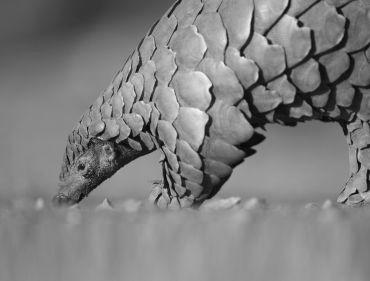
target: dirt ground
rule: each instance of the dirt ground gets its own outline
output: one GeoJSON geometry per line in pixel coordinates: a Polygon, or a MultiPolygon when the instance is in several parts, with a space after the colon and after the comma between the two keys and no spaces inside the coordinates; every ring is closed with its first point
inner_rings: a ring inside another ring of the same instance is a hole
{"type": "Polygon", "coordinates": [[[248,200],[228,209],[216,210],[209,206],[199,210],[187,210],[171,212],[150,211],[136,201],[113,201],[113,210],[106,205],[96,210],[92,207],[58,210],[50,208],[41,201],[20,200],[1,206],[0,221],[0,280],[34,281],[45,280],[77,280],[102,281],[128,280],[179,281],[183,280],[222,281],[226,280],[325,281],[364,281],[369,280],[370,236],[370,209],[343,209],[326,202],[322,205],[299,206],[266,204],[262,202],[248,200]]]}

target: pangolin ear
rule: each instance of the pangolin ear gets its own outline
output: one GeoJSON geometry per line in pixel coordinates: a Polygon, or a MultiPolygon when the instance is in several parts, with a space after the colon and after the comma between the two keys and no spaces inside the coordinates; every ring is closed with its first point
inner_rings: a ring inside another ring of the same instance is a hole
{"type": "Polygon", "coordinates": [[[95,145],[103,143],[103,141],[97,138],[91,138],[88,145],[89,147],[95,145]]]}

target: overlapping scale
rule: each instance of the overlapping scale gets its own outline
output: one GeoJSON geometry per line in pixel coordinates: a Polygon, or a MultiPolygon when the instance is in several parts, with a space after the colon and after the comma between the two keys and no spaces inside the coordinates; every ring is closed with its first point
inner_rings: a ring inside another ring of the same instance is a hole
{"type": "Polygon", "coordinates": [[[305,27],[299,27],[296,19],[288,15],[284,14],[280,20],[276,23],[268,33],[267,36],[273,43],[284,47],[286,56],[287,64],[289,68],[293,67],[307,57],[310,51],[312,46],[311,39],[311,32],[309,28],[305,27]]]}
{"type": "Polygon", "coordinates": [[[328,104],[331,93],[331,89],[327,88],[321,91],[311,95],[311,103],[314,108],[323,108],[328,104]]]}
{"type": "Polygon", "coordinates": [[[159,139],[165,144],[165,146],[173,152],[175,151],[176,147],[177,133],[175,129],[170,122],[162,120],[158,120],[157,130],[159,139]]]}
{"type": "Polygon", "coordinates": [[[177,183],[174,183],[174,188],[179,197],[183,197],[187,191],[187,189],[181,185],[177,183]]]}
{"type": "Polygon", "coordinates": [[[129,126],[132,132],[132,134],[135,138],[141,132],[144,126],[144,122],[142,116],[138,115],[140,114],[133,113],[129,113],[131,114],[123,114],[122,119],[123,117],[124,122],[129,126]]]}
{"type": "Polygon", "coordinates": [[[204,112],[196,108],[180,107],[179,114],[177,118],[174,122],[174,127],[175,127],[180,139],[185,141],[196,151],[198,151],[203,142],[205,135],[205,128],[207,123],[209,119],[208,115],[204,112]]]}
{"type": "Polygon", "coordinates": [[[241,56],[239,51],[233,47],[228,47],[226,50],[225,59],[226,65],[233,70],[243,86],[245,90],[247,90],[256,83],[259,77],[259,69],[253,60],[241,56]]]}
{"type": "Polygon", "coordinates": [[[165,155],[167,163],[168,163],[170,167],[173,171],[178,172],[179,168],[179,165],[176,154],[171,151],[167,146],[164,146],[161,148],[165,155]]]}
{"type": "Polygon", "coordinates": [[[180,70],[188,69],[193,70],[200,62],[202,60],[207,49],[206,43],[203,37],[198,33],[197,29],[193,24],[187,27],[176,31],[170,42],[170,47],[176,54],[176,63],[180,70]]]}
{"type": "Polygon", "coordinates": [[[203,191],[203,186],[199,184],[193,182],[189,180],[185,180],[185,185],[188,190],[190,190],[191,194],[196,198],[198,198],[201,194],[203,191]]]}
{"type": "Polygon", "coordinates": [[[91,123],[92,121],[90,117],[90,113],[91,112],[87,111],[83,114],[81,121],[81,124],[87,129],[91,123]]]}
{"type": "Polygon", "coordinates": [[[121,89],[120,89],[124,104],[124,113],[128,114],[131,110],[136,98],[136,96],[133,85],[131,83],[127,82],[125,83],[123,83],[121,89]]]}
{"type": "Polygon", "coordinates": [[[302,100],[296,99],[297,101],[297,103],[296,103],[289,108],[289,117],[296,119],[300,119],[305,117],[309,118],[312,117],[313,113],[313,109],[312,108],[305,100],[301,99],[302,100]]]}
{"type": "Polygon", "coordinates": [[[81,123],[78,129],[78,132],[79,134],[82,138],[81,143],[84,140],[88,139],[89,135],[88,132],[87,127],[82,124],[81,123]]]}
{"type": "Polygon", "coordinates": [[[124,65],[122,69],[122,82],[126,82],[128,78],[131,73],[131,69],[132,63],[131,65],[131,60],[132,59],[128,58],[124,65]]]}
{"type": "Polygon", "coordinates": [[[204,0],[204,7],[203,9],[204,13],[208,13],[217,12],[220,6],[223,1],[224,0],[204,0]]]}
{"type": "Polygon", "coordinates": [[[263,34],[270,29],[273,24],[279,19],[288,6],[290,1],[288,0],[257,0],[259,1],[254,1],[255,5],[254,14],[254,31],[258,33],[263,34]]]}
{"type": "MultiPolygon", "coordinates": [[[[290,0],[290,4],[287,14],[291,16],[296,17],[303,13],[303,12],[307,10],[319,0],[290,0]]],[[[337,0],[333,0],[335,1],[337,0]]]]}
{"type": "Polygon", "coordinates": [[[355,95],[355,90],[352,86],[348,81],[344,81],[336,85],[335,90],[335,100],[337,105],[344,107],[350,107],[353,103],[355,95]]]}
{"type": "Polygon", "coordinates": [[[207,56],[219,61],[224,61],[224,56],[225,50],[227,43],[227,35],[221,17],[218,13],[214,12],[212,13],[202,13],[197,19],[195,23],[197,27],[199,32],[203,37],[205,41],[208,48],[207,52],[207,56]]]}
{"type": "Polygon", "coordinates": [[[247,120],[253,119],[252,118],[252,113],[251,113],[249,105],[247,101],[246,100],[242,100],[237,106],[238,109],[246,116],[247,120]]]}
{"type": "Polygon", "coordinates": [[[253,128],[246,119],[239,109],[234,106],[231,106],[225,103],[221,100],[216,100],[214,104],[208,112],[211,117],[212,122],[209,130],[209,134],[211,138],[219,138],[224,140],[228,143],[234,145],[238,145],[244,143],[249,140],[252,136],[254,132],[253,128]]]}
{"type": "Polygon", "coordinates": [[[359,110],[357,114],[357,115],[361,120],[366,121],[370,121],[370,89],[367,89],[363,88],[360,90],[361,98],[360,108],[359,110]]]}
{"type": "Polygon", "coordinates": [[[155,147],[155,143],[154,143],[152,138],[150,134],[146,132],[144,133],[145,132],[140,132],[140,134],[139,134],[141,142],[144,144],[149,151],[153,150],[155,147]]]}
{"type": "Polygon", "coordinates": [[[327,3],[336,7],[340,7],[354,0],[325,0],[327,3]]]}
{"type": "Polygon", "coordinates": [[[203,8],[203,4],[201,0],[188,0],[186,1],[181,1],[177,8],[174,10],[173,15],[177,18],[178,24],[180,28],[186,27],[193,24],[198,14],[201,10],[203,8]]]}
{"type": "Polygon", "coordinates": [[[293,70],[291,74],[291,78],[296,87],[301,90],[303,93],[307,93],[315,91],[321,84],[321,76],[319,68],[319,64],[313,59],[311,59],[306,62],[293,69],[293,70]]]}
{"type": "Polygon", "coordinates": [[[177,26],[177,21],[176,16],[172,15],[170,17],[166,17],[166,16],[162,17],[158,23],[155,27],[152,33],[153,38],[154,36],[155,42],[157,47],[162,47],[167,45],[175,30],[177,26]]]}
{"type": "Polygon", "coordinates": [[[370,64],[370,46],[368,46],[367,50],[365,52],[366,58],[367,56],[367,60],[370,64]]]}
{"type": "Polygon", "coordinates": [[[144,102],[148,103],[151,99],[156,81],[155,75],[156,69],[155,63],[151,60],[148,60],[140,69],[140,73],[143,75],[144,79],[144,93],[143,100],[144,102]]]}
{"type": "Polygon", "coordinates": [[[123,72],[120,70],[115,76],[112,82],[113,87],[114,91],[114,93],[116,93],[121,85],[123,81],[123,72]]]}
{"type": "Polygon", "coordinates": [[[142,151],[143,149],[143,148],[140,142],[130,138],[128,138],[127,141],[128,144],[133,150],[138,151],[142,151]]]}
{"type": "MultiPolygon", "coordinates": [[[[182,178],[179,173],[175,172],[170,169],[169,168],[169,173],[171,178],[172,178],[174,184],[177,184],[181,186],[182,184],[182,178]]],[[[182,189],[179,190],[182,190],[180,191],[181,195],[179,194],[178,194],[179,196],[183,195],[186,191],[187,190],[183,191],[182,189]]]]}
{"type": "Polygon", "coordinates": [[[284,76],[279,77],[267,84],[267,89],[275,91],[282,99],[283,104],[290,104],[294,101],[296,93],[297,92],[295,86],[291,84],[288,80],[286,75],[282,75],[284,76]]]}
{"type": "Polygon", "coordinates": [[[186,179],[197,184],[202,184],[204,175],[202,171],[194,168],[194,167],[190,165],[180,161],[179,163],[180,171],[181,176],[186,179]]]}
{"type": "Polygon", "coordinates": [[[151,110],[150,127],[150,131],[154,137],[155,136],[157,135],[157,129],[158,121],[160,116],[160,112],[158,110],[155,106],[154,103],[151,103],[152,111],[151,110]]]}
{"type": "Polygon", "coordinates": [[[117,91],[113,96],[111,100],[112,108],[112,114],[113,118],[117,119],[122,117],[123,111],[124,103],[121,91],[117,91]]]}
{"type": "Polygon", "coordinates": [[[202,161],[198,153],[194,151],[192,147],[185,141],[180,139],[181,140],[177,140],[176,149],[176,153],[181,161],[190,165],[197,169],[201,169],[202,167],[202,161]]]}
{"type": "Polygon", "coordinates": [[[138,67],[141,63],[141,58],[138,50],[136,49],[133,54],[131,58],[131,68],[133,73],[135,73],[137,71],[138,67]]]}
{"type": "Polygon", "coordinates": [[[174,52],[166,47],[161,47],[156,50],[156,51],[153,57],[153,60],[155,64],[156,68],[155,76],[160,84],[165,85],[167,86],[171,80],[177,68],[177,66],[175,62],[175,56],[176,56],[174,52]]]}
{"type": "Polygon", "coordinates": [[[149,121],[151,114],[152,107],[148,104],[142,101],[138,101],[133,105],[132,112],[137,114],[141,116],[145,124],[149,123],[149,121]]]}
{"type": "Polygon", "coordinates": [[[208,78],[203,72],[197,71],[178,71],[174,76],[171,83],[174,90],[177,98],[181,106],[188,107],[192,107],[197,108],[203,111],[209,108],[212,98],[211,94],[209,91],[212,85],[211,81],[208,78]]]}
{"type": "Polygon", "coordinates": [[[229,44],[229,46],[233,47],[240,50],[247,41],[251,34],[252,23],[254,8],[254,4],[253,0],[224,0],[221,5],[219,9],[219,14],[220,14],[225,27],[226,27],[229,44]]]}
{"type": "Polygon", "coordinates": [[[324,67],[328,77],[329,83],[333,83],[338,80],[341,76],[347,72],[350,67],[350,59],[347,53],[342,50],[337,50],[339,51],[332,52],[320,57],[319,61],[322,66],[324,67]]]}
{"type": "Polygon", "coordinates": [[[109,101],[112,96],[113,96],[114,92],[114,88],[112,84],[110,85],[109,85],[103,93],[102,98],[103,96],[103,101],[105,102],[109,101]]]}
{"type": "Polygon", "coordinates": [[[205,158],[210,159],[221,162],[233,167],[242,162],[246,155],[245,152],[228,143],[221,139],[217,138],[211,138],[207,137],[204,142],[204,144],[202,147],[201,153],[205,158]]]}
{"type": "Polygon", "coordinates": [[[151,58],[156,48],[154,36],[150,35],[146,37],[145,37],[142,42],[139,48],[141,63],[144,64],[148,62],[151,58]]]}
{"type": "Polygon", "coordinates": [[[100,134],[100,133],[104,131],[105,127],[105,123],[103,121],[99,120],[95,121],[89,126],[89,132],[91,135],[91,136],[95,137],[100,134]]]}
{"type": "Polygon", "coordinates": [[[100,137],[103,140],[109,140],[114,138],[118,136],[120,131],[119,130],[120,128],[115,119],[103,119],[103,123],[104,122],[106,126],[104,132],[100,137]]]}
{"type": "Polygon", "coordinates": [[[258,66],[261,70],[263,75],[264,80],[267,82],[271,80],[279,75],[284,71],[286,67],[285,58],[285,53],[283,48],[279,45],[269,44],[265,37],[255,32],[250,42],[245,49],[244,53],[246,57],[253,60],[258,66]]]}
{"type": "Polygon", "coordinates": [[[161,119],[164,120],[168,121],[171,123],[175,120],[178,115],[179,111],[179,104],[178,104],[175,91],[171,88],[163,86],[158,86],[156,89],[153,97],[153,101],[158,109],[161,115],[161,119]]]}
{"type": "Polygon", "coordinates": [[[364,5],[360,5],[358,1],[354,1],[342,8],[343,15],[348,19],[349,25],[347,32],[347,36],[348,36],[346,44],[344,48],[348,52],[354,52],[359,50],[367,46],[370,42],[370,28],[365,28],[370,26],[370,15],[369,17],[370,12],[369,8],[364,5]]]}
{"type": "Polygon", "coordinates": [[[112,106],[109,101],[108,101],[104,103],[101,108],[101,113],[102,119],[106,119],[111,117],[112,115],[113,110],[112,106]]]}
{"type": "MultiPolygon", "coordinates": [[[[217,61],[214,59],[209,59],[205,58],[197,68],[206,75],[211,82],[208,87],[212,86],[212,93],[216,99],[222,100],[226,103],[232,105],[236,103],[241,100],[244,95],[244,91],[237,78],[234,72],[221,61],[217,61]]],[[[208,107],[212,97],[208,93],[209,89],[205,89],[208,97],[207,104],[203,109],[206,109],[208,107]]]]}
{"type": "Polygon", "coordinates": [[[263,113],[268,112],[275,109],[276,108],[283,102],[283,98],[275,91],[266,89],[264,86],[258,86],[251,91],[252,100],[253,106],[259,111],[257,112],[263,113]]]}
{"type": "Polygon", "coordinates": [[[204,172],[211,175],[214,175],[220,179],[228,178],[231,174],[232,172],[232,168],[224,163],[209,159],[205,159],[204,162],[204,172]]]}
{"type": "Polygon", "coordinates": [[[131,133],[131,129],[130,128],[123,120],[124,119],[117,119],[117,123],[119,127],[119,136],[116,140],[117,143],[119,143],[125,140],[129,137],[131,133]]]}
{"type": "Polygon", "coordinates": [[[313,30],[313,34],[315,42],[315,54],[320,54],[337,46],[342,40],[344,36],[345,32],[345,26],[346,20],[342,15],[338,14],[335,7],[328,4],[324,1],[320,1],[310,9],[298,19],[306,26],[313,30]]]}
{"type": "Polygon", "coordinates": [[[136,94],[136,98],[137,100],[141,100],[144,92],[144,77],[141,73],[137,72],[130,76],[130,83],[133,85],[135,94],[136,94]]]}
{"type": "Polygon", "coordinates": [[[352,54],[352,56],[354,63],[354,67],[350,77],[349,78],[350,83],[357,86],[366,87],[370,85],[370,64],[366,57],[364,52],[357,52],[359,53],[352,54]]]}

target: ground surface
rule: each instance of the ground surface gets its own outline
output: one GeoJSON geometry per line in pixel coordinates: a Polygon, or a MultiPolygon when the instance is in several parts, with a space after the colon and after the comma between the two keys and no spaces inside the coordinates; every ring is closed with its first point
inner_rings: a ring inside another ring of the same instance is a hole
{"type": "Polygon", "coordinates": [[[370,208],[352,209],[338,207],[329,202],[296,206],[286,205],[272,205],[256,200],[247,200],[233,206],[239,200],[231,199],[210,203],[200,210],[188,210],[177,212],[161,212],[148,209],[137,200],[113,201],[113,210],[106,201],[97,208],[90,206],[60,210],[51,208],[41,200],[19,200],[2,203],[0,214],[0,252],[7,254],[0,256],[0,280],[18,281],[49,280],[131,280],[161,280],[285,280],[317,280],[356,281],[369,280],[370,236],[370,208]],[[220,203],[225,209],[216,210],[220,203]]]}

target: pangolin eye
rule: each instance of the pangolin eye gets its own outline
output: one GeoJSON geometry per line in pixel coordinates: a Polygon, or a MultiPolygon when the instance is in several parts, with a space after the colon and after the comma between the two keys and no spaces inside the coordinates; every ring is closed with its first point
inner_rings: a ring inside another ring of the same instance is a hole
{"type": "Polygon", "coordinates": [[[104,150],[107,156],[108,155],[109,156],[113,154],[113,151],[111,147],[110,146],[106,146],[105,145],[104,150]]]}
{"type": "Polygon", "coordinates": [[[86,166],[84,163],[80,163],[80,165],[79,163],[77,167],[78,171],[82,171],[85,170],[86,166]]]}

